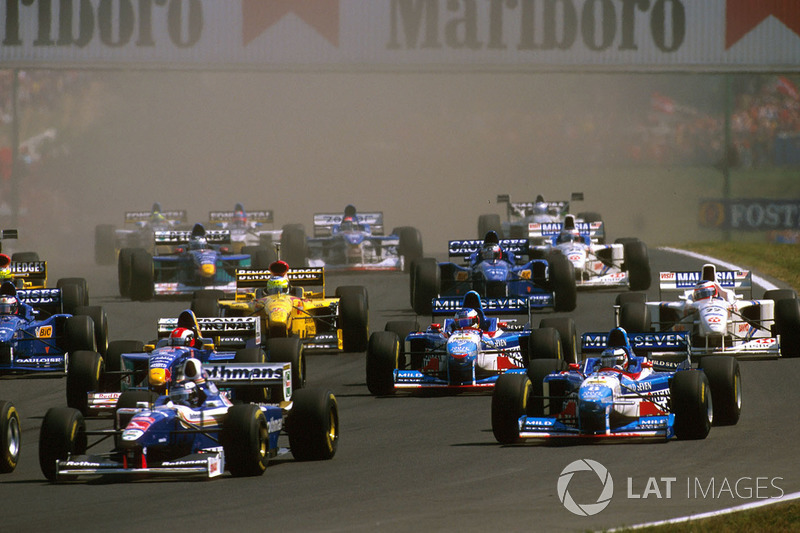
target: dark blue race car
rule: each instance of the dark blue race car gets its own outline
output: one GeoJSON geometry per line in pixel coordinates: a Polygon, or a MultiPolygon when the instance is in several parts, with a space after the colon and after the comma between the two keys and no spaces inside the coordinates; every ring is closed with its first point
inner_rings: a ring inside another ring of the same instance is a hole
{"type": "Polygon", "coordinates": [[[528,370],[504,375],[497,381],[492,400],[492,425],[495,438],[502,444],[511,444],[523,441],[632,440],[704,439],[712,426],[737,424],[741,409],[741,377],[737,360],[728,356],[703,357],[699,369],[692,366],[690,341],[687,332],[628,334],[620,327],[608,333],[585,333],[582,339],[583,354],[600,351],[600,357],[587,357],[580,363],[565,368],[556,361],[532,360],[528,370]]]}
{"type": "Polygon", "coordinates": [[[556,311],[573,311],[576,305],[577,291],[573,267],[563,254],[552,254],[546,259],[529,259],[530,247],[528,239],[516,239],[500,240],[495,232],[489,232],[483,240],[449,241],[449,258],[463,258],[465,263],[445,262],[439,263],[433,258],[423,258],[414,263],[411,274],[411,303],[417,314],[426,315],[435,310],[437,297],[460,297],[470,291],[477,291],[482,297],[500,299],[517,298],[527,300],[532,309],[552,309],[556,311]]]}
{"type": "Polygon", "coordinates": [[[275,254],[264,247],[244,247],[239,254],[230,253],[226,245],[231,243],[230,230],[206,230],[202,224],[196,224],[191,231],[155,231],[156,249],[170,248],[172,252],[159,255],[152,255],[144,249],[124,249],[119,256],[119,282],[120,294],[136,300],[148,300],[156,296],[188,296],[199,290],[218,290],[231,295],[236,291],[235,276],[236,269],[242,267],[267,268],[275,254]]]}

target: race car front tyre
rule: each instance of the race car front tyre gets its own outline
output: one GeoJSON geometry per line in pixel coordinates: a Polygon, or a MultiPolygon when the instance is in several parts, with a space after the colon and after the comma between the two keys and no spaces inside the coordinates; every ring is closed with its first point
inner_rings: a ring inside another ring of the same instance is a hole
{"type": "Polygon", "coordinates": [[[69,366],[67,374],[66,387],[67,406],[78,410],[85,415],[88,410],[88,393],[92,391],[99,391],[105,368],[103,358],[98,352],[80,350],[69,353],[69,366]]]}
{"type": "Polygon", "coordinates": [[[575,309],[577,302],[577,288],[573,264],[560,252],[554,252],[548,255],[548,262],[550,279],[549,282],[550,288],[554,293],[554,310],[557,312],[570,312],[575,309]]]}
{"type": "Polygon", "coordinates": [[[646,304],[639,302],[626,302],[620,307],[619,314],[619,326],[629,333],[646,333],[650,331],[651,323],[650,311],[646,304]]]}
{"type": "Polygon", "coordinates": [[[122,248],[118,255],[118,286],[120,295],[124,298],[130,297],[131,265],[131,260],[134,250],[133,248],[122,248]]]}
{"type": "Polygon", "coordinates": [[[369,333],[368,298],[366,288],[359,286],[343,286],[336,289],[335,295],[339,300],[338,311],[340,324],[336,325],[342,329],[343,352],[361,352],[366,351],[369,333]]]}
{"type": "Polygon", "coordinates": [[[775,301],[775,332],[780,335],[780,352],[782,357],[792,358],[800,356],[800,300],[796,299],[786,298],[775,301]]]}
{"type": "Polygon", "coordinates": [[[532,331],[528,339],[528,355],[530,360],[539,359],[548,359],[564,361],[564,347],[559,330],[553,327],[541,327],[532,331]]]}
{"type": "Polygon", "coordinates": [[[75,311],[75,315],[88,316],[92,319],[93,323],[95,340],[97,350],[103,357],[106,354],[108,345],[108,321],[106,311],[100,306],[78,306],[75,311]]]}
{"type": "Polygon", "coordinates": [[[337,450],[339,435],[339,419],[338,404],[334,395],[330,390],[310,389],[304,389],[297,392],[292,399],[292,407],[287,420],[287,432],[289,436],[289,442],[293,457],[299,461],[327,460],[333,458],[337,450]]]}
{"type": "Polygon", "coordinates": [[[94,322],[90,316],[82,315],[78,315],[67,318],[65,326],[67,352],[71,352],[79,350],[85,350],[96,351],[97,348],[94,322]]]}
{"type": "MultiPolygon", "coordinates": [[[[246,385],[234,387],[233,391],[235,400],[247,403],[261,403],[267,401],[269,393],[267,387],[259,386],[246,385]]],[[[268,361],[264,352],[259,346],[254,348],[245,348],[236,350],[233,362],[239,364],[262,364],[268,361]]]]}
{"type": "Polygon", "coordinates": [[[18,252],[12,253],[11,258],[11,262],[35,262],[40,261],[40,257],[38,252],[30,251],[24,252],[18,252]]]}
{"type": "Polygon", "coordinates": [[[113,264],[116,252],[115,248],[116,244],[116,239],[115,226],[108,224],[96,225],[95,232],[95,263],[99,265],[108,265],[113,264]]]}
{"type": "Polygon", "coordinates": [[[674,373],[670,387],[670,402],[672,411],[675,416],[674,426],[675,436],[681,440],[690,440],[705,439],[709,433],[714,417],[713,413],[711,393],[708,380],[705,373],[697,370],[684,370],[674,373]]]}
{"type": "Polygon", "coordinates": [[[305,231],[302,226],[295,224],[283,226],[280,243],[280,258],[289,264],[291,268],[301,268],[305,266],[308,253],[305,231]]]}
{"type": "Polygon", "coordinates": [[[778,300],[785,299],[797,299],[797,292],[792,289],[771,289],[765,291],[763,299],[770,299],[777,302],[778,300]]]}
{"type": "Polygon", "coordinates": [[[86,299],[86,293],[80,284],[74,283],[62,283],[57,288],[61,290],[62,308],[63,312],[67,314],[76,314],[76,309],[80,306],[84,306],[86,299]]]}
{"type": "Polygon", "coordinates": [[[388,321],[385,326],[384,331],[390,331],[397,334],[400,344],[400,352],[398,368],[403,369],[407,368],[408,363],[404,348],[405,348],[405,338],[411,333],[420,331],[419,323],[416,321],[388,321]]]}
{"type": "Polygon", "coordinates": [[[122,354],[131,353],[144,353],[144,342],[136,340],[116,340],[108,343],[108,348],[104,357],[105,371],[100,383],[102,391],[111,392],[119,392],[123,389],[123,381],[126,386],[137,384],[145,377],[141,375],[126,376],[122,374],[123,367],[122,354]]]}
{"type": "Polygon", "coordinates": [[[404,271],[409,272],[413,263],[423,256],[423,251],[422,238],[418,229],[414,227],[401,227],[394,230],[399,237],[398,252],[404,259],[404,271]]]}
{"type": "Polygon", "coordinates": [[[635,292],[624,292],[618,293],[615,299],[615,305],[620,307],[626,303],[635,302],[644,304],[647,300],[647,294],[644,292],[635,292]]]}
{"type": "Polygon", "coordinates": [[[702,358],[701,369],[707,377],[712,396],[713,422],[715,426],[734,425],[739,421],[742,404],[742,395],[741,374],[738,362],[734,357],[717,355],[702,358]]]}
{"type": "Polygon", "coordinates": [[[190,306],[191,309],[197,317],[216,317],[220,316],[220,311],[218,303],[223,296],[224,292],[217,290],[200,290],[194,292],[190,306]]]}
{"type": "Polygon", "coordinates": [[[139,301],[143,301],[152,300],[154,293],[154,265],[152,255],[148,252],[144,250],[137,250],[132,254],[131,263],[130,296],[132,300],[139,301]]]}
{"type": "Polygon", "coordinates": [[[10,473],[16,468],[19,458],[21,446],[21,433],[19,416],[12,402],[8,401],[0,401],[0,473],[10,473]]]}
{"type": "Polygon", "coordinates": [[[528,402],[532,391],[531,381],[526,374],[504,374],[498,377],[492,394],[491,413],[492,430],[496,439],[500,444],[507,445],[519,442],[519,418],[526,415],[528,402]]]}
{"type": "Polygon", "coordinates": [[[366,380],[368,389],[373,395],[382,396],[389,395],[394,392],[394,371],[399,367],[400,349],[400,341],[396,333],[389,331],[377,331],[370,336],[366,357],[366,380]]]}
{"type": "Polygon", "coordinates": [[[429,315],[432,311],[432,300],[438,296],[441,285],[441,275],[438,263],[434,258],[421,258],[414,262],[413,281],[413,285],[411,293],[412,300],[411,303],[414,310],[418,315],[429,315]]]}
{"type": "Polygon", "coordinates": [[[539,328],[553,328],[557,330],[560,336],[562,352],[566,363],[578,363],[578,347],[577,330],[573,317],[549,317],[541,320],[539,328]]]}
{"type": "Polygon", "coordinates": [[[268,360],[271,362],[288,362],[292,364],[291,374],[292,390],[298,390],[304,388],[306,380],[306,359],[303,350],[303,345],[299,338],[295,337],[288,337],[286,338],[269,338],[267,344],[268,360]]]}
{"type": "Polygon", "coordinates": [[[250,404],[232,405],[228,411],[221,434],[221,440],[225,453],[226,466],[234,477],[258,476],[263,474],[267,467],[271,452],[270,447],[269,431],[265,415],[257,405],[250,404]]]}
{"type": "Polygon", "coordinates": [[[624,244],[624,268],[628,273],[630,290],[637,291],[644,291],[650,288],[651,282],[651,270],[647,248],[644,242],[637,240],[624,244]]]}
{"type": "Polygon", "coordinates": [[[531,416],[540,417],[550,413],[550,399],[544,397],[544,378],[554,372],[561,372],[566,366],[562,360],[556,359],[533,359],[529,362],[528,373],[528,377],[531,383],[531,393],[527,405],[527,415],[531,416]]]}
{"type": "Polygon", "coordinates": [[[87,445],[86,427],[84,417],[77,409],[58,407],[49,409],[46,413],[41,426],[39,442],[39,462],[41,471],[48,480],[56,481],[56,462],[66,460],[69,456],[82,454],[86,451],[87,445]]]}

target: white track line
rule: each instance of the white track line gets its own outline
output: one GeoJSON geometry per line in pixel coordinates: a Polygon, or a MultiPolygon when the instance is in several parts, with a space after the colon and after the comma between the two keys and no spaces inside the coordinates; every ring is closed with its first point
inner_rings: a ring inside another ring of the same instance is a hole
{"type": "MultiPolygon", "coordinates": [[[[660,247],[657,249],[687,256],[709,262],[717,264],[731,270],[744,270],[743,268],[727,262],[718,259],[713,257],[704,255],[689,251],[670,247],[660,247]]],[[[760,276],[754,274],[752,277],[753,282],[767,290],[779,289],[780,288],[760,276]]]]}

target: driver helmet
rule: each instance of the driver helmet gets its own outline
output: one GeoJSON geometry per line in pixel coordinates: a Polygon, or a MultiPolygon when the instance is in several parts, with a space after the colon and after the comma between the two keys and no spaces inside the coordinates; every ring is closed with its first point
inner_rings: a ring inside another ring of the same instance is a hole
{"type": "Polygon", "coordinates": [[[289,290],[289,280],[284,276],[271,276],[267,283],[267,292],[269,295],[280,294],[287,294],[289,290]]]}
{"type": "Polygon", "coordinates": [[[195,340],[196,336],[192,330],[187,328],[179,327],[173,330],[170,335],[169,342],[170,346],[182,346],[193,347],[195,344],[195,340]]]}
{"type": "Polygon", "coordinates": [[[191,250],[200,250],[208,248],[207,240],[203,237],[195,237],[190,241],[189,246],[191,250]]]}
{"type": "Polygon", "coordinates": [[[493,243],[483,244],[481,256],[483,260],[498,260],[502,259],[502,250],[499,244],[493,243]]]}
{"type": "Polygon", "coordinates": [[[608,348],[603,351],[601,355],[601,366],[604,368],[614,368],[619,370],[623,370],[627,368],[628,358],[627,351],[623,348],[617,347],[615,348],[608,348]]]}
{"type": "Polygon", "coordinates": [[[695,286],[693,294],[693,301],[699,301],[704,299],[718,297],[718,293],[717,288],[715,283],[711,281],[704,281],[695,286]]]}
{"type": "Polygon", "coordinates": [[[573,242],[578,242],[580,239],[580,235],[577,230],[562,230],[557,238],[557,243],[559,244],[573,242]]]}
{"type": "Polygon", "coordinates": [[[234,225],[240,227],[247,225],[247,217],[245,212],[241,210],[234,211],[233,221],[234,225]]]}
{"type": "Polygon", "coordinates": [[[19,303],[16,297],[10,296],[0,296],[0,315],[12,315],[17,314],[19,303]]]}
{"type": "Polygon", "coordinates": [[[475,328],[479,328],[480,318],[476,309],[461,309],[456,312],[454,319],[456,329],[475,328]]]}

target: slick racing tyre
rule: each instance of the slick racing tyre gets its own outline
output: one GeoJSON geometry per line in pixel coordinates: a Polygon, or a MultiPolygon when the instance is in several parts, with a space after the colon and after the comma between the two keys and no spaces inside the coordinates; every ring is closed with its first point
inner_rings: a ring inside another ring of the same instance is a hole
{"type": "Polygon", "coordinates": [[[16,468],[19,458],[21,446],[21,432],[19,416],[12,402],[8,401],[0,401],[0,473],[10,473],[16,468]]]}
{"type": "Polygon", "coordinates": [[[56,286],[58,289],[62,289],[68,285],[74,285],[78,286],[78,295],[79,293],[78,305],[89,306],[89,292],[87,280],[85,278],[75,277],[70,277],[68,278],[62,278],[58,280],[56,286]]]}
{"type": "Polygon", "coordinates": [[[71,353],[78,350],[85,350],[96,351],[97,347],[94,322],[90,316],[82,315],[78,315],[67,318],[65,327],[66,339],[66,351],[71,353]]]}
{"type": "Polygon", "coordinates": [[[630,290],[635,291],[646,291],[651,286],[651,271],[647,248],[643,242],[638,240],[624,243],[624,269],[628,272],[629,280],[630,290]]]}
{"type": "Polygon", "coordinates": [[[550,359],[564,361],[564,348],[559,330],[553,327],[542,327],[532,331],[528,339],[528,355],[530,360],[539,359],[550,359]]]}
{"type": "Polygon", "coordinates": [[[713,420],[712,396],[706,374],[697,370],[683,370],[675,373],[670,386],[670,402],[672,411],[675,416],[674,429],[676,437],[681,440],[690,440],[705,439],[709,433],[713,420]]]}
{"type": "Polygon", "coordinates": [[[562,360],[554,359],[532,359],[529,363],[528,374],[532,387],[527,406],[527,414],[530,416],[543,416],[549,413],[550,405],[550,399],[544,397],[544,389],[543,385],[545,377],[554,372],[561,372],[566,366],[562,360]]]}
{"type": "Polygon", "coordinates": [[[33,262],[40,261],[40,257],[38,252],[28,251],[30,252],[16,252],[11,255],[11,262],[33,262]]]}
{"type": "Polygon", "coordinates": [[[105,368],[100,385],[102,390],[108,392],[119,392],[128,387],[138,383],[140,380],[135,376],[123,375],[122,370],[124,370],[122,354],[131,353],[144,353],[144,342],[136,340],[116,340],[108,343],[108,347],[104,358],[105,368]]]}
{"type": "Polygon", "coordinates": [[[713,416],[713,422],[715,426],[734,425],[739,421],[742,404],[742,395],[741,374],[738,362],[735,357],[716,355],[702,358],[701,369],[707,377],[712,396],[713,416]]]}
{"type": "Polygon", "coordinates": [[[548,254],[549,274],[550,272],[549,289],[554,292],[554,310],[557,312],[570,312],[575,309],[577,302],[577,288],[573,264],[559,251],[548,254]]]}
{"type": "Polygon", "coordinates": [[[792,358],[800,356],[800,300],[793,298],[784,298],[775,302],[775,333],[780,335],[780,352],[782,357],[792,358]]]}
{"type": "Polygon", "coordinates": [[[49,409],[46,413],[41,426],[39,442],[39,462],[41,471],[48,480],[56,481],[56,462],[65,460],[71,455],[79,455],[85,453],[87,446],[87,441],[85,421],[83,415],[77,410],[70,408],[59,407],[49,409]]]}
{"type": "Polygon", "coordinates": [[[152,300],[154,293],[154,265],[152,255],[148,252],[144,250],[136,250],[131,257],[131,266],[130,295],[131,299],[137,301],[143,301],[152,300]]]}
{"type": "Polygon", "coordinates": [[[388,321],[385,326],[384,331],[390,331],[395,333],[398,337],[400,345],[399,363],[397,368],[402,369],[407,368],[407,358],[405,352],[405,341],[407,336],[412,333],[420,331],[419,323],[416,321],[388,321]]]}
{"type": "Polygon", "coordinates": [[[421,258],[414,263],[413,280],[413,285],[411,293],[412,299],[412,306],[415,312],[419,315],[430,315],[432,311],[432,300],[438,296],[441,285],[441,276],[439,266],[436,260],[432,258],[421,258]]]}
{"type": "Polygon", "coordinates": [[[499,239],[504,239],[500,217],[498,214],[484,214],[479,216],[478,221],[478,232],[477,239],[483,240],[489,231],[493,231],[497,233],[499,239]]]}
{"type": "Polygon", "coordinates": [[[107,224],[96,225],[95,232],[95,263],[99,265],[109,265],[113,264],[116,257],[116,241],[115,226],[107,224]]]}
{"type": "Polygon", "coordinates": [[[646,304],[634,301],[622,304],[619,311],[619,326],[629,333],[645,333],[650,331],[651,323],[650,311],[646,304]]]}
{"type": "Polygon", "coordinates": [[[305,266],[308,253],[307,241],[304,229],[300,225],[294,224],[283,226],[280,244],[280,259],[288,263],[291,268],[301,268],[305,266]]]}
{"type": "Polygon", "coordinates": [[[131,260],[134,250],[133,248],[122,248],[119,253],[117,258],[118,268],[118,286],[120,295],[124,298],[130,297],[131,267],[131,260]]]}
{"type": "Polygon", "coordinates": [[[400,348],[400,341],[396,333],[389,331],[377,331],[370,336],[366,357],[366,380],[368,389],[373,395],[382,396],[393,394],[394,390],[394,370],[399,368],[400,348]]]}
{"type": "Polygon", "coordinates": [[[343,286],[336,289],[335,295],[339,300],[338,314],[339,322],[336,326],[342,330],[343,352],[361,352],[366,351],[369,333],[368,298],[366,289],[361,286],[343,286]]]}
{"type": "Polygon", "coordinates": [[[268,269],[271,263],[277,260],[277,255],[273,247],[249,246],[242,247],[242,254],[250,255],[251,268],[258,269],[268,269]]]}
{"type": "Polygon", "coordinates": [[[288,337],[286,338],[269,338],[267,344],[268,360],[271,362],[286,362],[291,363],[292,367],[291,372],[291,386],[294,391],[304,388],[306,381],[306,359],[303,350],[303,345],[299,338],[295,337],[288,337]]]}
{"type": "Polygon", "coordinates": [[[495,385],[492,396],[491,415],[492,431],[497,441],[501,444],[507,445],[519,442],[519,419],[526,414],[528,407],[528,401],[532,391],[532,386],[527,374],[507,374],[500,375],[495,385]]]}
{"type": "Polygon", "coordinates": [[[413,227],[400,227],[395,230],[399,236],[398,254],[404,258],[404,271],[409,272],[413,263],[423,256],[423,247],[421,234],[417,228],[413,227]]]}
{"type": "Polygon", "coordinates": [[[333,458],[337,450],[339,435],[339,416],[337,400],[330,390],[304,389],[297,392],[292,399],[292,407],[287,422],[287,432],[289,436],[290,449],[294,458],[299,461],[327,460],[333,458]]]}
{"type": "Polygon", "coordinates": [[[66,383],[67,406],[78,410],[85,415],[88,410],[88,393],[94,391],[100,391],[100,385],[105,370],[104,361],[100,354],[93,351],[81,350],[69,353],[69,364],[66,383]]]}
{"type": "Polygon", "coordinates": [[[219,301],[224,295],[223,291],[211,289],[213,290],[199,290],[194,292],[190,307],[197,317],[216,317],[220,316],[219,301]]]}
{"type": "MultiPolygon", "coordinates": [[[[261,403],[267,401],[269,393],[267,387],[248,385],[241,385],[233,388],[234,399],[246,403],[261,403]]],[[[245,348],[236,350],[235,356],[233,362],[239,364],[262,364],[268,361],[264,352],[259,346],[254,348],[245,348]]]]}
{"type": "Polygon", "coordinates": [[[270,446],[269,431],[265,415],[257,405],[249,404],[239,404],[231,407],[228,411],[220,438],[225,454],[226,466],[234,477],[258,476],[263,474],[267,467],[271,451],[270,446]]]}
{"type": "Polygon", "coordinates": [[[83,316],[87,316],[91,318],[93,322],[95,341],[97,350],[103,357],[106,354],[108,345],[108,319],[105,310],[100,306],[78,306],[75,311],[75,315],[83,316]]]}
{"type": "Polygon", "coordinates": [[[548,317],[540,321],[540,328],[552,328],[557,330],[560,336],[561,346],[565,362],[568,364],[578,362],[578,350],[579,346],[578,342],[576,326],[573,317],[548,317]]]}

